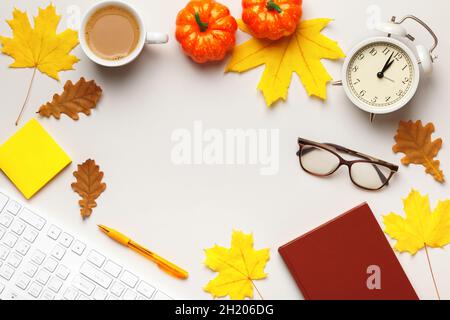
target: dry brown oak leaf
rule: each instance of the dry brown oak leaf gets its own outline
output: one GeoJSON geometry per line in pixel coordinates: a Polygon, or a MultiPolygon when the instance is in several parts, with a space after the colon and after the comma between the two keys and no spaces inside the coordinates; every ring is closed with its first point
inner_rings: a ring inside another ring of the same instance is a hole
{"type": "Polygon", "coordinates": [[[74,172],[73,174],[77,181],[71,185],[72,189],[79,194],[82,199],[78,202],[81,208],[81,214],[83,218],[87,218],[91,216],[93,208],[97,207],[96,201],[101,194],[106,190],[106,184],[102,182],[104,174],[96,164],[94,160],[90,159],[78,166],[78,171],[74,172]]]}
{"type": "Polygon", "coordinates": [[[414,164],[423,165],[426,169],[426,173],[432,175],[437,182],[444,183],[445,179],[443,172],[440,168],[440,161],[436,160],[435,158],[438,154],[442,146],[442,139],[437,139],[432,142],[432,135],[435,131],[434,123],[430,123],[425,126],[423,126],[420,120],[415,123],[411,121],[407,122],[401,121],[395,139],[396,143],[393,147],[393,151],[397,153],[400,152],[405,154],[405,157],[401,160],[404,165],[414,164]]]}
{"type": "Polygon", "coordinates": [[[52,116],[60,120],[61,114],[65,114],[74,120],[79,120],[79,113],[83,113],[88,116],[91,115],[91,110],[95,108],[102,94],[102,89],[93,81],[86,81],[83,77],[74,85],[71,81],[67,81],[64,87],[64,91],[61,95],[55,94],[52,101],[46,104],[41,106],[38,112],[41,116],[48,118],[52,116]]]}

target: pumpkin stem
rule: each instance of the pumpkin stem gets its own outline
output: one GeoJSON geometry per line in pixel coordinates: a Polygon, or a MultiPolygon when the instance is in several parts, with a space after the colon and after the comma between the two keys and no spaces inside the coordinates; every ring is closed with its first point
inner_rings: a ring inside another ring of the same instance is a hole
{"type": "Polygon", "coordinates": [[[271,11],[275,10],[279,13],[282,13],[282,11],[281,7],[272,0],[269,0],[266,5],[267,9],[271,11]]]}
{"type": "Polygon", "coordinates": [[[195,17],[197,23],[199,27],[201,32],[205,32],[208,28],[208,23],[204,22],[202,22],[200,16],[198,12],[196,12],[195,17]]]}

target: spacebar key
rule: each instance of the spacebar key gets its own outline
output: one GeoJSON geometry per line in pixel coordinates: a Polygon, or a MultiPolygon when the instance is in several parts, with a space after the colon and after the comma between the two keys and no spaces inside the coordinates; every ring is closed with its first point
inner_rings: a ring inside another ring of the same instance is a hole
{"type": "Polygon", "coordinates": [[[91,265],[87,263],[84,263],[80,269],[80,273],[89,279],[106,289],[108,289],[112,281],[112,279],[102,272],[97,269],[91,265]]]}

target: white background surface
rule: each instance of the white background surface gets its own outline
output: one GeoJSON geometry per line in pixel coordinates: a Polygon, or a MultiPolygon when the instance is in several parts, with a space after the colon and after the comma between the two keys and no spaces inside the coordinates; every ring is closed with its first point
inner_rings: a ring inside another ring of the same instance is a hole
{"type": "MultiPolygon", "coordinates": [[[[177,13],[187,1],[130,0],[144,15],[150,30],[169,32],[172,40],[168,45],[147,48],[137,62],[125,68],[114,70],[100,68],[89,61],[78,47],[74,52],[81,60],[72,71],[61,73],[61,84],[38,72],[22,125],[34,116],[39,106],[51,99],[53,93],[62,91],[63,84],[68,80],[77,81],[81,76],[95,80],[104,90],[104,95],[93,115],[75,122],[65,116],[59,121],[52,119],[38,119],[73,158],[73,164],[29,202],[31,206],[64,223],[90,241],[109,250],[123,261],[128,260],[137,272],[144,275],[159,287],[176,298],[199,299],[211,298],[201,288],[216,275],[204,266],[204,249],[217,244],[229,247],[232,228],[254,233],[256,248],[271,248],[271,261],[267,264],[268,279],[256,283],[265,299],[302,299],[301,295],[277,251],[278,247],[364,201],[369,202],[378,219],[391,211],[402,213],[402,200],[413,187],[430,194],[433,207],[437,200],[450,196],[448,185],[438,185],[420,166],[402,167],[390,187],[379,193],[370,193],[359,190],[352,185],[345,170],[328,180],[317,179],[301,171],[296,156],[298,136],[320,141],[334,142],[399,164],[401,156],[392,154],[393,137],[399,120],[413,120],[434,121],[437,131],[435,137],[444,137],[444,146],[439,156],[445,173],[450,174],[450,126],[448,81],[450,48],[447,40],[448,24],[443,13],[450,9],[448,1],[442,0],[360,1],[306,0],[304,6],[304,19],[327,17],[336,19],[323,33],[338,41],[345,52],[370,33],[366,26],[369,6],[378,4],[383,20],[395,15],[415,14],[427,21],[440,37],[439,56],[432,79],[422,82],[416,99],[405,109],[392,115],[378,118],[374,125],[370,125],[366,114],[354,108],[347,100],[341,88],[328,87],[329,98],[326,103],[308,98],[296,75],[293,80],[287,102],[279,104],[272,110],[266,107],[261,94],[255,90],[264,68],[241,74],[223,74],[225,63],[199,67],[184,56],[173,36],[177,13]],[[280,172],[273,176],[261,176],[257,166],[176,166],[171,162],[172,132],[179,128],[192,129],[194,120],[201,120],[206,128],[227,129],[280,129],[280,172]],[[84,221],[79,217],[78,198],[70,189],[75,165],[93,157],[104,171],[108,189],[98,201],[99,206],[89,220],[84,221]],[[109,240],[96,229],[97,222],[116,228],[191,271],[187,282],[175,280],[159,271],[155,266],[109,240]]],[[[14,124],[33,70],[7,69],[12,59],[0,54],[0,141],[4,141],[16,131],[14,124]]],[[[424,251],[414,257],[404,254],[398,256],[413,285],[422,299],[434,299],[435,295],[424,251]]],[[[442,298],[450,299],[450,251],[437,249],[430,252],[442,298]]],[[[10,36],[10,30],[4,20],[11,17],[14,6],[36,16],[38,5],[47,7],[48,1],[4,0],[0,2],[0,34],[10,36]]],[[[64,14],[60,28],[66,28],[68,7],[78,5],[83,12],[95,1],[89,0],[53,0],[58,12],[64,14]]],[[[324,62],[334,79],[340,79],[342,62],[324,62]]],[[[0,187],[17,197],[23,199],[5,176],[0,175],[0,187]]],[[[223,0],[237,18],[241,13],[240,0],[223,0]]],[[[418,33],[428,46],[430,42],[424,33],[418,33]]],[[[239,32],[238,43],[248,37],[239,32]]]]}

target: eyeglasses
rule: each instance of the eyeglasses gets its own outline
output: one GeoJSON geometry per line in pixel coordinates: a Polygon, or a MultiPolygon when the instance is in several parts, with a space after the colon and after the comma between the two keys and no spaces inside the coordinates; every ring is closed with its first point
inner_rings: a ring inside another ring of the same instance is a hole
{"type": "Polygon", "coordinates": [[[341,146],[334,144],[324,143],[318,143],[300,138],[299,137],[298,142],[300,149],[297,154],[299,157],[301,167],[308,173],[315,176],[324,177],[332,175],[342,166],[348,166],[351,181],[357,186],[363,189],[371,191],[377,191],[388,185],[390,180],[398,170],[398,166],[341,146]],[[363,160],[350,161],[346,160],[339,155],[338,152],[344,153],[361,159],[363,160]]]}

